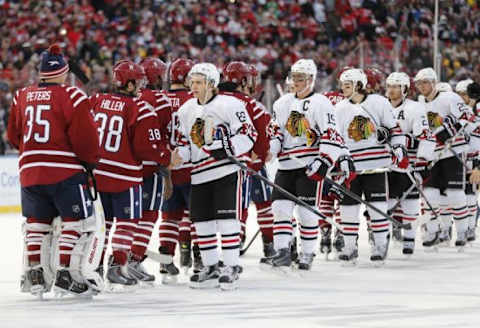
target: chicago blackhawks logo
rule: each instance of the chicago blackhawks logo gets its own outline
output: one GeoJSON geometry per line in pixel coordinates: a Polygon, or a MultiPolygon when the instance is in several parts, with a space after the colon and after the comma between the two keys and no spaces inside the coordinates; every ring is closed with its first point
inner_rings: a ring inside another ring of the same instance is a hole
{"type": "Polygon", "coordinates": [[[305,118],[304,114],[302,114],[296,111],[292,111],[287,121],[286,126],[287,131],[294,137],[298,137],[304,135],[310,128],[309,121],[305,118]]]}
{"type": "Polygon", "coordinates": [[[428,112],[427,115],[427,117],[429,125],[430,128],[433,129],[437,128],[442,125],[443,121],[443,119],[438,113],[432,112],[428,112]]]}
{"type": "Polygon", "coordinates": [[[205,122],[202,118],[197,118],[191,129],[190,135],[192,142],[200,148],[205,144],[204,133],[205,122]]]}
{"type": "Polygon", "coordinates": [[[374,124],[370,120],[370,119],[363,116],[357,115],[353,119],[348,128],[348,136],[352,139],[357,142],[363,139],[363,140],[367,139],[375,132],[375,128],[374,124]]]}

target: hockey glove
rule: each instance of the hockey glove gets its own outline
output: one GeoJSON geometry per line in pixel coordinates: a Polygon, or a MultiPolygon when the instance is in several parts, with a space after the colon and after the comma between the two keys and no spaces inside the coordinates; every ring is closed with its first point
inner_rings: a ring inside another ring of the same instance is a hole
{"type": "Polygon", "coordinates": [[[377,129],[377,142],[380,144],[384,144],[388,142],[390,138],[390,130],[384,127],[380,126],[377,129]]]}
{"type": "Polygon", "coordinates": [[[461,124],[455,120],[452,116],[448,115],[443,119],[443,127],[440,131],[435,134],[435,137],[438,143],[443,144],[449,139],[456,135],[456,134],[461,128],[461,124]]]}
{"type": "Polygon", "coordinates": [[[393,162],[398,168],[403,169],[407,169],[409,165],[409,162],[408,155],[407,151],[403,145],[397,144],[398,145],[394,145],[392,150],[393,154],[393,162]]]}
{"type": "Polygon", "coordinates": [[[213,157],[217,160],[222,160],[234,155],[233,147],[230,141],[229,132],[227,126],[220,124],[215,131],[214,137],[214,141],[209,145],[204,146],[204,149],[213,157]]]}
{"type": "Polygon", "coordinates": [[[339,201],[340,202],[343,200],[344,196],[344,194],[337,186],[331,185],[329,188],[327,195],[330,199],[335,199],[339,201]]]}
{"type": "Polygon", "coordinates": [[[306,166],[306,175],[311,179],[321,182],[326,175],[328,171],[332,166],[333,164],[331,160],[328,156],[325,155],[320,157],[315,158],[313,162],[306,166]]]}
{"type": "Polygon", "coordinates": [[[345,155],[344,156],[340,156],[338,160],[337,159],[337,164],[342,174],[343,175],[340,175],[337,181],[340,184],[344,184],[347,189],[350,189],[351,182],[356,178],[356,175],[354,162],[351,156],[345,155]]]}

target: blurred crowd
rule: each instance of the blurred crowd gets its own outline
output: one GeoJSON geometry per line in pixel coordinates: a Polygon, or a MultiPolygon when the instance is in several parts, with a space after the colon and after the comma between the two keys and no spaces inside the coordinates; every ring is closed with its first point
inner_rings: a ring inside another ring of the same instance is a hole
{"type": "MultiPolygon", "coordinates": [[[[187,57],[199,61],[214,62],[220,69],[228,60],[242,60],[254,64],[264,78],[283,81],[291,64],[300,58],[311,58],[316,62],[319,71],[318,78],[323,89],[335,88],[335,74],[342,66],[374,66],[388,73],[397,69],[413,74],[423,67],[432,66],[434,0],[279,0],[275,1],[263,0],[134,0],[130,1],[114,0],[95,1],[83,0],[10,1],[0,0],[0,142],[0,153],[5,151],[4,132],[12,93],[15,89],[36,82],[36,69],[41,52],[54,42],[58,42],[69,57],[75,61],[91,80],[89,90],[107,90],[112,66],[116,60],[127,57],[138,61],[147,56],[156,56],[167,62],[179,57],[187,57]]],[[[443,80],[453,83],[468,76],[480,81],[480,13],[478,0],[444,0],[440,1],[439,34],[443,80]]]]}

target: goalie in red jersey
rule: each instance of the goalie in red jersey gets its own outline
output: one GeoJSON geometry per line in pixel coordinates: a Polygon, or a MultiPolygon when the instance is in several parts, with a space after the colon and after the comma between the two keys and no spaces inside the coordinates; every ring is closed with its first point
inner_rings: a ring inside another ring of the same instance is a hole
{"type": "Polygon", "coordinates": [[[90,112],[90,103],[87,95],[78,87],[65,85],[69,67],[61,53],[59,46],[54,45],[42,54],[38,85],[29,86],[17,91],[13,99],[8,126],[8,138],[11,144],[20,151],[19,166],[21,187],[22,215],[27,218],[24,227],[25,234],[24,269],[21,285],[22,292],[28,292],[40,296],[51,289],[53,283],[58,292],[77,295],[94,294],[102,289],[102,280],[95,270],[100,258],[103,238],[99,221],[93,213],[92,198],[87,187],[87,176],[84,167],[91,169],[98,160],[98,138],[95,125],[90,112]],[[58,215],[61,219],[61,235],[57,238],[53,238],[53,221],[58,215]]]}

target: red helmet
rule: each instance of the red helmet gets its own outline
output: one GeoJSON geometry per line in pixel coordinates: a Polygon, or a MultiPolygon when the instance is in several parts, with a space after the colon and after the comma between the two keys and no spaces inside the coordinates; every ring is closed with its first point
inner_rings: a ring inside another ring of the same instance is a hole
{"type": "Polygon", "coordinates": [[[184,59],[180,58],[181,59],[177,59],[171,64],[169,73],[170,75],[170,79],[172,83],[184,83],[186,79],[189,72],[194,65],[193,61],[188,59],[184,59]]]}
{"type": "Polygon", "coordinates": [[[378,69],[373,67],[369,67],[364,70],[366,75],[367,75],[368,83],[367,87],[373,89],[374,89],[378,86],[381,85],[385,77],[384,78],[384,73],[378,69]]]}
{"type": "Polygon", "coordinates": [[[117,62],[113,68],[113,81],[117,87],[120,87],[126,85],[128,81],[136,81],[141,80],[145,77],[145,73],[143,67],[129,60],[122,60],[117,62]]]}
{"type": "Polygon", "coordinates": [[[155,85],[159,83],[164,80],[165,74],[167,70],[167,65],[161,60],[156,58],[148,57],[143,60],[140,64],[143,68],[149,84],[155,85]]]}
{"type": "Polygon", "coordinates": [[[238,84],[241,84],[244,79],[248,83],[252,75],[251,70],[247,64],[243,62],[238,61],[234,61],[227,64],[223,72],[224,78],[226,81],[231,82],[238,84]]]}

